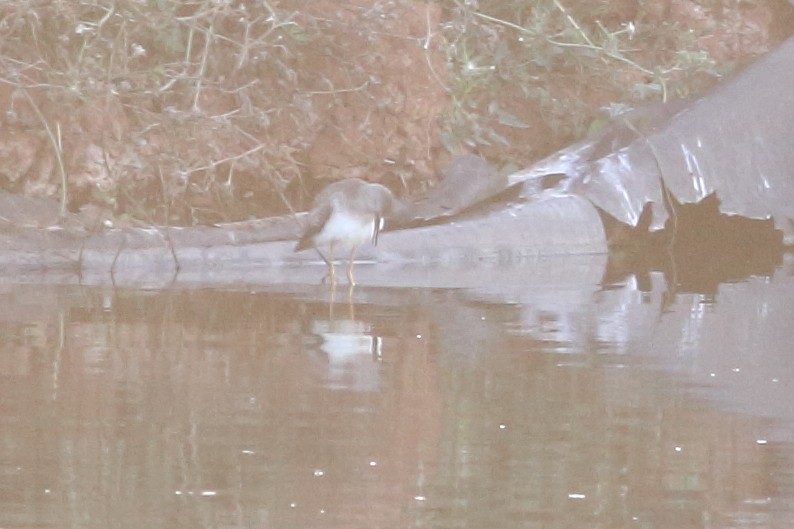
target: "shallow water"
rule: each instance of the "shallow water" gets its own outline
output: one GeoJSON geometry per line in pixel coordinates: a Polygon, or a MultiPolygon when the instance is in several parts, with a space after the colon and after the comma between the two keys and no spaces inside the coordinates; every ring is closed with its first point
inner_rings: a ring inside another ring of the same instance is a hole
{"type": "Polygon", "coordinates": [[[572,528],[789,528],[794,523],[792,475],[794,428],[794,348],[794,268],[786,262],[771,276],[720,284],[714,293],[675,291],[659,273],[639,282],[632,276],[603,284],[600,258],[588,258],[573,275],[563,261],[519,270],[405,271],[417,278],[413,287],[390,286],[375,267],[361,270],[362,285],[351,292],[341,285],[332,299],[328,287],[184,284],[148,289],[106,286],[3,284],[0,315],[0,528],[141,528],[572,528]]]}

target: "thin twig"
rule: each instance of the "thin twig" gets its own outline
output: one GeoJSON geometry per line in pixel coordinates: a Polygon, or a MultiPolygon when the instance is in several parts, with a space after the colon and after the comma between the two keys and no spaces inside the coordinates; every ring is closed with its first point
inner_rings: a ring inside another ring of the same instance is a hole
{"type": "Polygon", "coordinates": [[[557,41],[548,37],[545,42],[561,47],[580,48],[598,51],[603,53],[614,60],[628,64],[642,72],[649,75],[655,75],[655,72],[646,68],[631,60],[623,56],[610,51],[601,46],[598,46],[591,43],[586,44],[578,43],[572,43],[557,41]]]}
{"type": "Polygon", "coordinates": [[[322,94],[330,94],[343,93],[354,92],[363,90],[369,86],[370,81],[368,80],[358,87],[342,89],[326,90],[308,91],[304,93],[315,95],[322,94]]]}
{"type": "Polygon", "coordinates": [[[200,112],[199,104],[199,100],[201,92],[203,79],[206,72],[208,59],[210,51],[210,47],[213,37],[213,21],[211,21],[205,35],[205,44],[196,84],[193,104],[192,108],[194,112],[200,112]]]}
{"type": "Polygon", "coordinates": [[[58,134],[57,139],[46,119],[33,99],[30,95],[27,90],[21,89],[22,92],[25,96],[39,119],[42,123],[48,136],[55,155],[59,170],[61,181],[61,193],[60,216],[61,221],[66,217],[68,199],[67,178],[65,167],[62,154],[62,148],[60,136],[60,126],[58,122],[56,125],[58,134]]]}
{"type": "Polygon", "coordinates": [[[185,173],[186,175],[201,171],[212,169],[221,164],[243,158],[259,151],[267,146],[264,144],[260,144],[242,153],[219,160],[213,161],[206,165],[186,170],[185,173]]]}
{"type": "Polygon", "coordinates": [[[440,77],[433,66],[431,60],[429,53],[430,45],[433,35],[430,18],[430,7],[429,4],[426,8],[426,36],[423,43],[424,57],[429,70],[433,78],[446,93],[451,93],[451,88],[446,85],[440,77]]]}
{"type": "Polygon", "coordinates": [[[583,39],[587,44],[591,46],[595,46],[587,34],[584,30],[573,17],[573,16],[569,14],[565,7],[557,0],[552,0],[555,5],[563,14],[569,22],[579,33],[583,39]]]}
{"type": "Polygon", "coordinates": [[[478,17],[492,22],[500,24],[526,34],[533,34],[535,33],[523,27],[511,22],[484,14],[476,11],[472,13],[478,17]]]}

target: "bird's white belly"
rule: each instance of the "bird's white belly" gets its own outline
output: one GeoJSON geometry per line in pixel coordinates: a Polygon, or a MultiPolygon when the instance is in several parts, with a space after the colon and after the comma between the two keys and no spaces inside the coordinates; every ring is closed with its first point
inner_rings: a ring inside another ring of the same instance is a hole
{"type": "Polygon", "coordinates": [[[361,217],[350,215],[344,212],[335,211],[328,220],[321,231],[316,235],[314,241],[316,245],[328,245],[332,243],[337,247],[344,246],[353,247],[373,238],[375,217],[369,217],[363,223],[361,217]]]}

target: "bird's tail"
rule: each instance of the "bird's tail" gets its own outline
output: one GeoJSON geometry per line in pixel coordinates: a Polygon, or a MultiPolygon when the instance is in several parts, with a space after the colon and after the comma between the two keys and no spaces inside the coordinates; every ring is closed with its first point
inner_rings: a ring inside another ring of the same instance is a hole
{"type": "Polygon", "coordinates": [[[296,252],[302,251],[311,248],[313,245],[312,236],[306,236],[302,237],[296,244],[293,251],[296,252]]]}

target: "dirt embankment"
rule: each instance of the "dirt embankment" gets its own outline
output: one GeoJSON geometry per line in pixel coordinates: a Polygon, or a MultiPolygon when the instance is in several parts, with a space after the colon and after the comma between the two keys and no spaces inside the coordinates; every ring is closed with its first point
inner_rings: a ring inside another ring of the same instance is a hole
{"type": "Polygon", "coordinates": [[[791,8],[784,0],[703,3],[688,0],[599,2],[531,1],[432,2],[417,0],[335,0],[263,2],[147,3],[124,0],[110,3],[44,3],[32,9],[29,2],[6,1],[0,9],[0,188],[33,196],[58,198],[69,210],[89,209],[91,222],[178,224],[187,225],[261,217],[305,207],[307,196],[329,179],[356,176],[383,182],[402,194],[423,194],[454,154],[474,150],[505,170],[522,167],[585,133],[604,106],[693,95],[717,82],[720,76],[773,46],[788,34],[791,8]]]}

